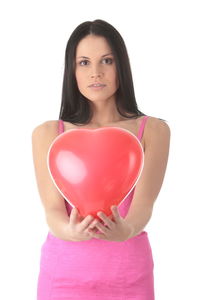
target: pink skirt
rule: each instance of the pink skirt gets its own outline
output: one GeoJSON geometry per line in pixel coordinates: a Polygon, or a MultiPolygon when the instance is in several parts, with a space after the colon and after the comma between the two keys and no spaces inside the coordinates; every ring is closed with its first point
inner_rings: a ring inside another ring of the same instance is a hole
{"type": "Polygon", "coordinates": [[[143,231],[142,233],[126,241],[118,242],[93,239],[86,241],[77,242],[65,241],[58,238],[49,233],[41,249],[40,270],[38,278],[37,300],[65,300],[69,299],[90,300],[109,300],[113,299],[128,300],[154,300],[154,280],[153,271],[154,265],[151,247],[149,241],[147,232],[143,231]]]}

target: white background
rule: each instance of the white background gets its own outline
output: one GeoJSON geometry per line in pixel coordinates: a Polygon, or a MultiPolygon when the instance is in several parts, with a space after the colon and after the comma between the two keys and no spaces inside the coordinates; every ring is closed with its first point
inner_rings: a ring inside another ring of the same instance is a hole
{"type": "Polygon", "coordinates": [[[198,103],[200,99],[199,85],[200,71],[200,60],[199,31],[200,27],[198,1],[168,1],[123,1],[118,3],[111,1],[35,1],[1,1],[0,14],[1,45],[0,66],[0,88],[1,153],[0,158],[1,178],[0,243],[0,265],[1,279],[0,298],[6,300],[16,299],[25,300],[36,300],[36,288],[39,269],[40,249],[48,230],[36,185],[32,159],[31,138],[32,130],[43,121],[58,119],[61,100],[61,93],[64,65],[64,56],[67,40],[76,26],[85,21],[92,21],[100,18],[112,24],[121,34],[126,44],[131,62],[136,98],[140,110],[149,115],[167,120],[171,130],[170,154],[163,186],[155,203],[153,215],[147,227],[154,257],[155,291],[157,300],[177,300],[200,299],[199,284],[199,202],[199,152],[199,118],[198,103]]]}

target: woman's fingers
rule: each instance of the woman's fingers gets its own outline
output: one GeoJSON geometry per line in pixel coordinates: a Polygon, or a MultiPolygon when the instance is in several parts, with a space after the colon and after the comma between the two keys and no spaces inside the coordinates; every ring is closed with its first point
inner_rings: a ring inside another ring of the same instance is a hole
{"type": "Polygon", "coordinates": [[[71,212],[70,217],[70,222],[72,225],[76,225],[78,222],[79,221],[80,225],[79,223],[79,229],[80,231],[84,231],[91,223],[94,219],[94,217],[90,215],[86,216],[88,217],[82,218],[79,214],[78,209],[75,207],[74,207],[71,212]],[[79,218],[81,221],[78,220],[79,218]]]}
{"type": "MultiPolygon", "coordinates": [[[[91,215],[89,215],[81,220],[79,229],[80,231],[84,231],[86,229],[90,230],[96,228],[102,229],[104,228],[105,230],[110,229],[112,228],[114,220],[111,219],[112,215],[108,217],[102,212],[100,212],[97,214],[100,218],[100,220],[99,220],[95,218],[91,215]]],[[[70,220],[71,224],[75,225],[78,221],[78,216],[80,220],[80,218],[78,210],[76,207],[74,207],[71,212],[70,216],[70,220]]],[[[115,209],[114,216],[116,220],[118,216],[118,215],[115,209]]]]}
{"type": "Polygon", "coordinates": [[[81,230],[84,230],[88,228],[88,227],[94,219],[94,217],[90,215],[88,215],[88,216],[84,218],[80,224],[81,228],[81,230]]]}
{"type": "Polygon", "coordinates": [[[93,223],[92,221],[89,227],[89,229],[93,229],[98,223],[99,225],[99,222],[97,219],[93,220],[93,223]]]}
{"type": "Polygon", "coordinates": [[[111,208],[113,215],[115,221],[118,222],[121,220],[121,217],[119,213],[118,208],[117,206],[112,206],[111,208]]]}
{"type": "Polygon", "coordinates": [[[113,224],[112,220],[109,219],[111,218],[109,218],[102,212],[98,212],[97,214],[107,227],[111,229],[113,225],[113,224]]]}
{"type": "Polygon", "coordinates": [[[78,216],[78,211],[75,207],[71,210],[70,217],[70,223],[72,224],[76,224],[78,216]]]}

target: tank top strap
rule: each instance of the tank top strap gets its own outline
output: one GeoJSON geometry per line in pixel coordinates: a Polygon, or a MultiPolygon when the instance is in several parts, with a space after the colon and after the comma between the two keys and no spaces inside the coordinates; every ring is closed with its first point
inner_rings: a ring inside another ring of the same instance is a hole
{"type": "Polygon", "coordinates": [[[60,134],[64,132],[64,124],[63,120],[59,119],[58,128],[58,133],[60,134]]]}
{"type": "MultiPolygon", "coordinates": [[[[142,119],[138,133],[138,135],[137,136],[140,141],[141,141],[143,134],[146,122],[149,116],[144,116],[142,119]]],[[[60,134],[64,132],[64,124],[63,120],[59,119],[58,129],[58,133],[60,134]]]]}
{"type": "Polygon", "coordinates": [[[140,141],[141,141],[143,134],[146,122],[149,116],[144,116],[142,119],[138,133],[138,135],[137,136],[140,141]]]}

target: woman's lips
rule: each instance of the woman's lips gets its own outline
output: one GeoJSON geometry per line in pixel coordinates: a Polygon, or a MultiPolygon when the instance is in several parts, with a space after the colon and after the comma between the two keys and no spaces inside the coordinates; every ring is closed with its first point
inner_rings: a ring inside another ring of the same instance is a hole
{"type": "Polygon", "coordinates": [[[106,85],[101,85],[103,86],[88,86],[92,89],[95,90],[99,90],[103,89],[106,85]]]}

